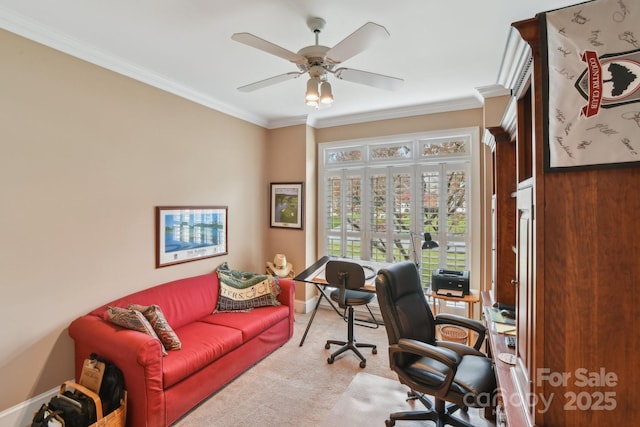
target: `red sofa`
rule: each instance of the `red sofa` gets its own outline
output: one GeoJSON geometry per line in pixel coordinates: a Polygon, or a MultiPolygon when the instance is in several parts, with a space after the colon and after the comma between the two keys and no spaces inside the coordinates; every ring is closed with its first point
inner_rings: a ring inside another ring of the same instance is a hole
{"type": "Polygon", "coordinates": [[[278,299],[281,305],[255,308],[248,312],[235,312],[213,313],[218,301],[219,283],[217,274],[213,273],[173,281],[140,291],[108,303],[73,321],[69,327],[69,333],[75,342],[75,376],[79,379],[83,362],[91,353],[95,353],[114,363],[122,370],[128,395],[127,425],[131,427],[158,427],[170,425],[200,402],[228,383],[289,340],[293,333],[294,307],[294,282],[289,279],[279,279],[281,290],[278,299]],[[105,319],[105,306],[126,307],[130,304],[158,305],[183,344],[180,350],[170,351],[163,357],[160,341],[146,334],[117,326],[105,319]]]}

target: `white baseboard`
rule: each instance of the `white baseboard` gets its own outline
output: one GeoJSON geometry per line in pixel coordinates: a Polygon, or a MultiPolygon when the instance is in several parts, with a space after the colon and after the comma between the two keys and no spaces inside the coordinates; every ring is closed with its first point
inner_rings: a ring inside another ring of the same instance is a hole
{"type": "Polygon", "coordinates": [[[294,312],[296,313],[300,313],[304,314],[312,311],[317,301],[318,297],[314,297],[310,299],[305,301],[295,300],[294,308],[294,312]]]}
{"type": "Polygon", "coordinates": [[[0,412],[0,427],[21,427],[30,426],[32,422],[34,413],[40,408],[42,404],[50,402],[48,401],[59,392],[60,388],[56,387],[32,398],[0,412]]]}

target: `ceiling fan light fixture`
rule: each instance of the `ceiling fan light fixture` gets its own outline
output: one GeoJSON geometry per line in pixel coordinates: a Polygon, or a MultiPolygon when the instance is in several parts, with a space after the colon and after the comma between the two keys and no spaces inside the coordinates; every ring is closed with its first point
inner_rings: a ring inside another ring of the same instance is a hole
{"type": "Polygon", "coordinates": [[[239,87],[239,91],[248,92],[308,74],[309,78],[305,94],[305,103],[315,108],[330,106],[334,101],[331,86],[327,79],[327,74],[331,73],[335,78],[389,90],[395,90],[402,86],[403,80],[398,78],[344,67],[333,69],[339,64],[367,49],[374,43],[389,36],[388,31],[382,26],[369,21],[332,47],[320,45],[319,36],[325,25],[324,19],[317,17],[308,19],[307,24],[315,37],[315,44],[304,47],[296,53],[267,41],[250,33],[234,33],[231,38],[236,41],[287,60],[297,66],[298,71],[282,74],[239,87]]]}
{"type": "Polygon", "coordinates": [[[305,96],[305,100],[308,105],[313,106],[317,106],[318,101],[320,98],[318,87],[319,82],[317,78],[310,78],[307,83],[307,88],[305,96]]]}
{"type": "Polygon", "coordinates": [[[325,80],[321,83],[320,88],[320,102],[323,104],[328,105],[332,104],[334,100],[331,86],[329,82],[325,80]]]}

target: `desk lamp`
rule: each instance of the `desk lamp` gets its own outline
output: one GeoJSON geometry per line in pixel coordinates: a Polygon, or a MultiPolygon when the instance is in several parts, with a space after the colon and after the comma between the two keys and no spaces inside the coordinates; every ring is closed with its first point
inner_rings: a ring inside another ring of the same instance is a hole
{"type": "Polygon", "coordinates": [[[424,234],[424,241],[422,245],[422,249],[433,249],[439,247],[439,245],[436,241],[432,240],[432,237],[430,233],[426,232],[424,234]]]}
{"type": "MultiPolygon", "coordinates": [[[[422,250],[427,249],[433,249],[439,247],[439,245],[436,241],[432,240],[432,235],[428,232],[424,232],[424,240],[421,247],[422,250]]],[[[422,237],[421,233],[410,232],[412,248],[415,263],[419,272],[420,270],[420,263],[417,254],[414,237],[418,236],[422,237]]]]}
{"type": "MultiPolygon", "coordinates": [[[[416,269],[417,269],[419,276],[422,282],[422,273],[420,264],[421,264],[422,257],[418,259],[415,245],[415,241],[414,236],[420,236],[422,237],[420,233],[409,232],[412,237],[411,240],[416,269]]],[[[421,247],[421,250],[438,248],[439,246],[438,242],[432,240],[432,235],[428,232],[424,232],[424,240],[421,247]]]]}

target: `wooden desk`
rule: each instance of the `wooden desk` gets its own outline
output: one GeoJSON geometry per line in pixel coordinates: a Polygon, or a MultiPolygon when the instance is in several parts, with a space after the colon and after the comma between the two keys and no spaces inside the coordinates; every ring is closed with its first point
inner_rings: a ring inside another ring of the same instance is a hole
{"type": "Polygon", "coordinates": [[[459,297],[443,295],[432,292],[425,294],[429,297],[434,298],[434,309],[433,311],[434,317],[437,313],[440,300],[456,302],[463,302],[467,304],[467,318],[473,319],[474,304],[480,302],[479,292],[475,290],[471,290],[470,294],[459,297]]]}
{"type": "MultiPolygon", "coordinates": [[[[358,290],[375,293],[375,278],[378,270],[389,264],[369,261],[365,261],[324,256],[293,279],[296,281],[300,281],[313,284],[319,292],[319,297],[317,301],[300,342],[299,346],[303,345],[312,323],[314,319],[322,299],[324,298],[337,314],[344,318],[344,314],[340,312],[325,291],[330,286],[324,276],[324,270],[328,261],[333,260],[341,260],[358,263],[365,269],[365,285],[358,290]]],[[[376,323],[376,328],[383,323],[373,319],[372,323],[376,323]]]]}
{"type": "MultiPolygon", "coordinates": [[[[488,355],[493,358],[498,390],[498,405],[502,407],[507,425],[512,426],[523,426],[527,425],[525,414],[522,405],[519,404],[519,399],[516,399],[517,393],[516,385],[514,379],[514,366],[504,362],[496,356],[502,353],[515,354],[515,349],[509,348],[505,341],[505,335],[497,332],[496,327],[490,316],[485,315],[485,310],[492,308],[494,303],[489,292],[485,291],[481,293],[483,313],[483,317],[487,330],[487,334],[489,346],[487,350],[488,355]]],[[[505,423],[499,419],[496,419],[496,425],[499,427],[505,423]]]]}
{"type": "Polygon", "coordinates": [[[311,266],[294,278],[294,280],[310,283],[322,286],[328,285],[325,275],[325,267],[328,261],[332,260],[352,262],[359,264],[363,267],[365,275],[365,284],[358,290],[376,293],[375,282],[376,275],[378,270],[389,265],[388,263],[383,263],[371,261],[324,256],[311,266]]]}

